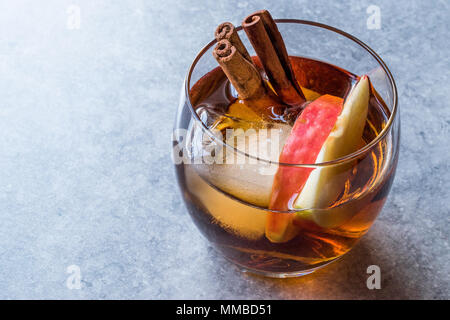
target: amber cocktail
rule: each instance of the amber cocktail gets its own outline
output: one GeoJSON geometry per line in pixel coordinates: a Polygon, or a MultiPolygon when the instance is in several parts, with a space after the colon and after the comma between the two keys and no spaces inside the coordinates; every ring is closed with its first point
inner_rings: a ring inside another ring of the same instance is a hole
{"type": "MultiPolygon", "coordinates": [[[[378,55],[359,40],[339,30],[321,24],[298,20],[276,20],[276,31],[282,35],[289,62],[283,62],[283,49],[271,35],[272,30],[261,22],[260,31],[245,30],[257,54],[240,54],[238,62],[228,67],[240,48],[233,37],[212,41],[196,57],[186,79],[174,132],[174,158],[178,180],[186,206],[195,224],[216,249],[244,270],[274,277],[288,277],[306,274],[335,260],[350,250],[368,230],[383,207],[393,180],[398,157],[399,124],[395,83],[388,69],[378,55]],[[289,85],[284,87],[268,64],[278,56],[289,85]],[[258,39],[265,37],[264,32],[268,34],[264,47],[272,43],[276,53],[275,58],[258,48],[258,39]],[[230,75],[236,69],[248,68],[254,74],[230,75]],[[256,84],[247,87],[245,80],[256,84]]],[[[244,47],[251,48],[240,28],[236,28],[244,47]]],[[[260,22],[258,17],[248,16],[243,24],[248,23],[260,22]]]]}

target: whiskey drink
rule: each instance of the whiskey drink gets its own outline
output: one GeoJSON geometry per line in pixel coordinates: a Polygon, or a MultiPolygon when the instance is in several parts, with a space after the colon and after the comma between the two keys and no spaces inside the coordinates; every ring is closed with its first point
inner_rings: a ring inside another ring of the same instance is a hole
{"type": "Polygon", "coordinates": [[[187,93],[189,104],[183,104],[176,125],[176,129],[184,129],[183,137],[177,135],[174,141],[175,158],[183,159],[176,163],[176,173],[185,203],[194,222],[203,234],[224,256],[246,270],[273,277],[290,277],[308,273],[338,258],[350,250],[368,230],[383,207],[394,177],[398,154],[398,134],[386,133],[392,117],[392,110],[366,77],[360,77],[344,69],[322,61],[299,56],[288,56],[291,77],[296,83],[286,89],[283,97],[272,83],[260,58],[243,55],[256,71],[263,87],[245,91],[254,96],[243,100],[240,92],[249,88],[240,88],[223,68],[217,67],[207,72],[192,85],[187,93]],[[334,143],[324,135],[329,150],[309,148],[302,159],[308,159],[312,153],[316,161],[306,163],[293,161],[296,151],[301,150],[301,143],[311,145],[318,139],[304,136],[292,137],[300,132],[319,134],[325,127],[313,129],[307,127],[308,113],[314,114],[315,110],[330,109],[334,103],[337,109],[337,121],[330,124],[331,136],[339,132],[344,112],[356,104],[351,101],[363,80],[367,83],[367,110],[363,118],[360,137],[355,138],[352,131],[344,143],[334,143]],[[347,147],[349,143],[355,144],[349,151],[336,159],[325,156],[334,145],[347,147]]]}

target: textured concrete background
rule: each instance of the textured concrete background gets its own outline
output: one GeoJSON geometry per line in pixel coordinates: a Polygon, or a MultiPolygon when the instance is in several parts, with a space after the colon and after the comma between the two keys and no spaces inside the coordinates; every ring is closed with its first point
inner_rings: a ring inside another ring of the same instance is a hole
{"type": "Polygon", "coordinates": [[[274,4],[268,1],[178,1],[15,1],[0,1],[0,298],[194,298],[308,298],[353,298],[450,298],[449,209],[450,46],[448,38],[449,1],[330,1],[292,1],[274,4]],[[402,123],[401,155],[396,180],[386,206],[372,229],[354,249],[340,261],[307,277],[288,280],[272,280],[243,274],[211,249],[190,220],[177,189],[170,157],[170,135],[178,103],[181,84],[190,63],[199,49],[209,41],[216,24],[226,20],[238,23],[249,13],[262,8],[268,8],[276,18],[301,18],[330,24],[359,37],[381,55],[393,72],[399,88],[402,123]],[[372,264],[380,265],[382,273],[382,290],[366,289],[366,267],[372,264]],[[366,8],[373,3],[381,8],[381,30],[368,30],[366,8]],[[81,289],[68,289],[66,268],[72,264],[80,266],[82,280],[81,289]],[[77,7],[81,11],[80,29],[71,18],[77,7]],[[68,10],[71,3],[79,6],[68,10]]]}

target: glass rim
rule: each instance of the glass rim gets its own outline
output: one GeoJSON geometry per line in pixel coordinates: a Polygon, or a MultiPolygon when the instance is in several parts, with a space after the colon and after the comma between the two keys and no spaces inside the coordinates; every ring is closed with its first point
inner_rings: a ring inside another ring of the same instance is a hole
{"type": "MultiPolygon", "coordinates": [[[[356,159],[372,150],[386,135],[390,130],[398,112],[398,95],[395,81],[391,72],[385,63],[375,51],[362,41],[348,33],[334,27],[324,24],[307,20],[293,19],[273,19],[278,24],[297,24],[308,25],[328,30],[341,35],[354,42],[367,51],[378,63],[383,69],[388,77],[393,93],[393,105],[390,116],[385,126],[379,134],[370,142],[363,147],[354,152],[342,157],[329,161],[309,164],[305,163],[298,164],[278,162],[260,158],[256,156],[247,153],[232,146],[217,138],[214,134],[199,117],[195,111],[191,102],[190,85],[191,76],[195,67],[200,59],[213,45],[217,43],[215,39],[210,42],[201,49],[190,66],[184,82],[184,88],[187,99],[187,104],[194,120],[200,124],[213,141],[217,141],[226,148],[234,149],[235,152],[244,156],[267,164],[292,167],[322,167],[341,164],[356,159]]],[[[242,26],[237,26],[236,31],[242,30],[242,26]]]]}

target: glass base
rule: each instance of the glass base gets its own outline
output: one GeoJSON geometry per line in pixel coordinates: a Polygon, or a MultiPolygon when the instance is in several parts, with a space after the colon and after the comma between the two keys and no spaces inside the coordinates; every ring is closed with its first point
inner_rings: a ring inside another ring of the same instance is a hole
{"type": "Polygon", "coordinates": [[[243,267],[239,266],[239,269],[244,273],[248,273],[260,276],[272,278],[277,278],[281,279],[288,278],[292,278],[304,276],[312,273],[321,267],[316,268],[298,272],[280,273],[268,272],[257,270],[248,269],[243,267]]]}
{"type": "Polygon", "coordinates": [[[229,261],[237,266],[241,272],[271,278],[285,279],[286,278],[295,278],[307,275],[312,273],[326,266],[331,263],[336,261],[342,257],[342,256],[327,262],[319,266],[309,269],[299,271],[289,272],[272,272],[255,269],[250,268],[242,265],[226,257],[229,261]]]}

